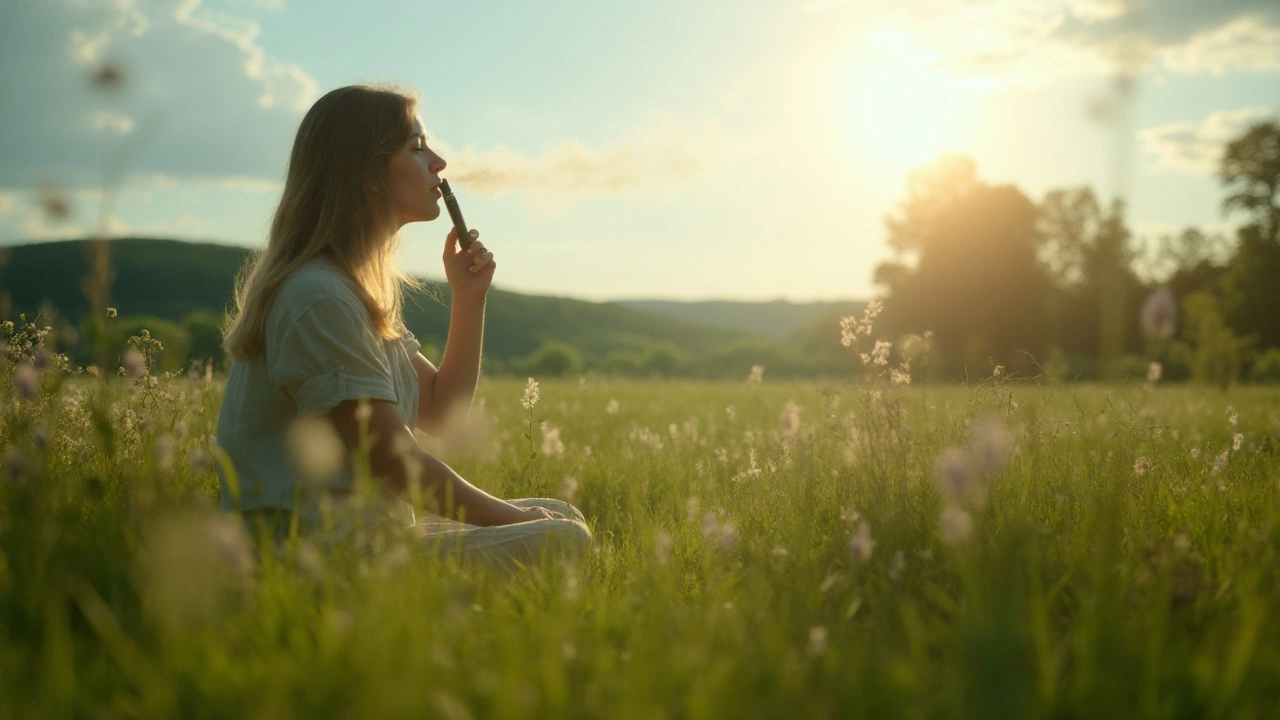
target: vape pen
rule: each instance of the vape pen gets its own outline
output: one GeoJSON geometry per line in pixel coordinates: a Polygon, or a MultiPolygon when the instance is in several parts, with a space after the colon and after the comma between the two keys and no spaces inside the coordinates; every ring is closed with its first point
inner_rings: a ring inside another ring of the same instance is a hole
{"type": "Polygon", "coordinates": [[[464,251],[468,249],[472,242],[469,231],[465,223],[456,198],[451,190],[447,180],[442,179],[439,187],[455,229],[461,247],[464,251]]]}

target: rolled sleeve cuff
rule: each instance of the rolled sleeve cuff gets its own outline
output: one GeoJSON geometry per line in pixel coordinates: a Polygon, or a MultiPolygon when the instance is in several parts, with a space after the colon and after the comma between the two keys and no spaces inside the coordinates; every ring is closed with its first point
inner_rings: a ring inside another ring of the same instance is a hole
{"type": "Polygon", "coordinates": [[[397,398],[393,388],[382,378],[369,378],[350,375],[345,368],[338,368],[310,378],[300,385],[295,397],[298,415],[319,415],[326,414],[343,401],[364,398],[396,402],[397,398]]]}

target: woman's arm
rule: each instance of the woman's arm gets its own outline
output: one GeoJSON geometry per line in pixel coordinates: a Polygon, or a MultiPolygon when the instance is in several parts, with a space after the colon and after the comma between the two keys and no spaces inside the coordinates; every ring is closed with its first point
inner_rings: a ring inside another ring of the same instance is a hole
{"type": "MultiPolygon", "coordinates": [[[[489,526],[510,524],[554,517],[542,508],[518,508],[473,486],[441,461],[420,448],[400,416],[396,404],[386,400],[370,400],[369,436],[374,441],[368,456],[373,475],[385,480],[387,488],[407,501],[411,501],[410,476],[416,466],[419,486],[428,504],[434,501],[442,516],[475,525],[489,526]]],[[[330,414],[348,448],[356,448],[359,444],[358,400],[347,400],[335,407],[330,414]]]]}
{"type": "MultiPolygon", "coordinates": [[[[424,410],[420,404],[419,414],[426,422],[419,422],[425,431],[437,435],[448,432],[454,424],[465,421],[469,414],[477,385],[482,351],[483,326],[485,307],[485,297],[455,295],[451,302],[451,314],[447,341],[439,370],[433,377],[429,406],[424,410]]],[[[424,372],[418,369],[420,386],[424,372]]]]}

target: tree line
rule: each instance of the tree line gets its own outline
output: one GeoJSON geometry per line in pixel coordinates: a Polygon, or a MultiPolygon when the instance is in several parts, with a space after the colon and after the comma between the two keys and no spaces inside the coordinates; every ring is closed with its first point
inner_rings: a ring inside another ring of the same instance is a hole
{"type": "Polygon", "coordinates": [[[876,269],[875,282],[886,291],[878,332],[901,337],[931,333],[930,374],[951,379],[987,375],[997,366],[1024,374],[1049,374],[1068,379],[1120,380],[1152,375],[1175,380],[1193,378],[1222,385],[1238,380],[1280,381],[1280,207],[1280,120],[1256,123],[1225,146],[1216,174],[1225,191],[1222,213],[1244,219],[1233,239],[1195,229],[1140,243],[1129,228],[1123,200],[1102,201],[1089,186],[1051,190],[1037,204],[1015,186],[984,183],[972,158],[949,154],[909,175],[904,198],[886,218],[889,244],[896,256],[876,269]],[[1161,298],[1152,295],[1164,287],[1175,308],[1176,331],[1171,338],[1155,337],[1141,323],[1142,307],[1161,298]]]}

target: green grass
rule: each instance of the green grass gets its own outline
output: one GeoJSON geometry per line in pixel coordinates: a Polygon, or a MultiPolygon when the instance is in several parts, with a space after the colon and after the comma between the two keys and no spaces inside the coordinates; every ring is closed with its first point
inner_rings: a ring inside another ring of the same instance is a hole
{"type": "Polygon", "coordinates": [[[529,456],[530,412],[519,406],[524,382],[481,379],[469,442],[421,441],[469,480],[503,497],[572,496],[595,532],[596,552],[575,566],[551,564],[512,576],[448,563],[391,540],[373,554],[320,549],[305,542],[251,549],[218,517],[216,476],[204,458],[216,421],[221,386],[175,378],[148,390],[117,376],[106,382],[82,375],[58,388],[47,371],[39,400],[15,400],[9,366],[0,373],[6,398],[0,436],[8,455],[0,486],[0,718],[117,718],[904,717],[1268,717],[1280,706],[1280,596],[1276,581],[1280,520],[1276,438],[1280,431],[1280,390],[1257,388],[1222,393],[1194,388],[1078,387],[990,380],[975,387],[613,381],[605,378],[542,382],[532,436],[539,451],[542,420],[561,430],[563,454],[529,456]],[[943,542],[936,462],[947,448],[967,446],[971,423],[997,417],[1013,439],[1007,463],[984,479],[985,502],[962,500],[973,521],[969,539],[943,542]],[[154,446],[161,435],[176,438],[172,463],[159,468],[154,446]],[[875,547],[864,561],[849,546],[864,522],[875,547]],[[799,406],[799,423],[789,435],[780,416],[789,400],[799,406]]]}

